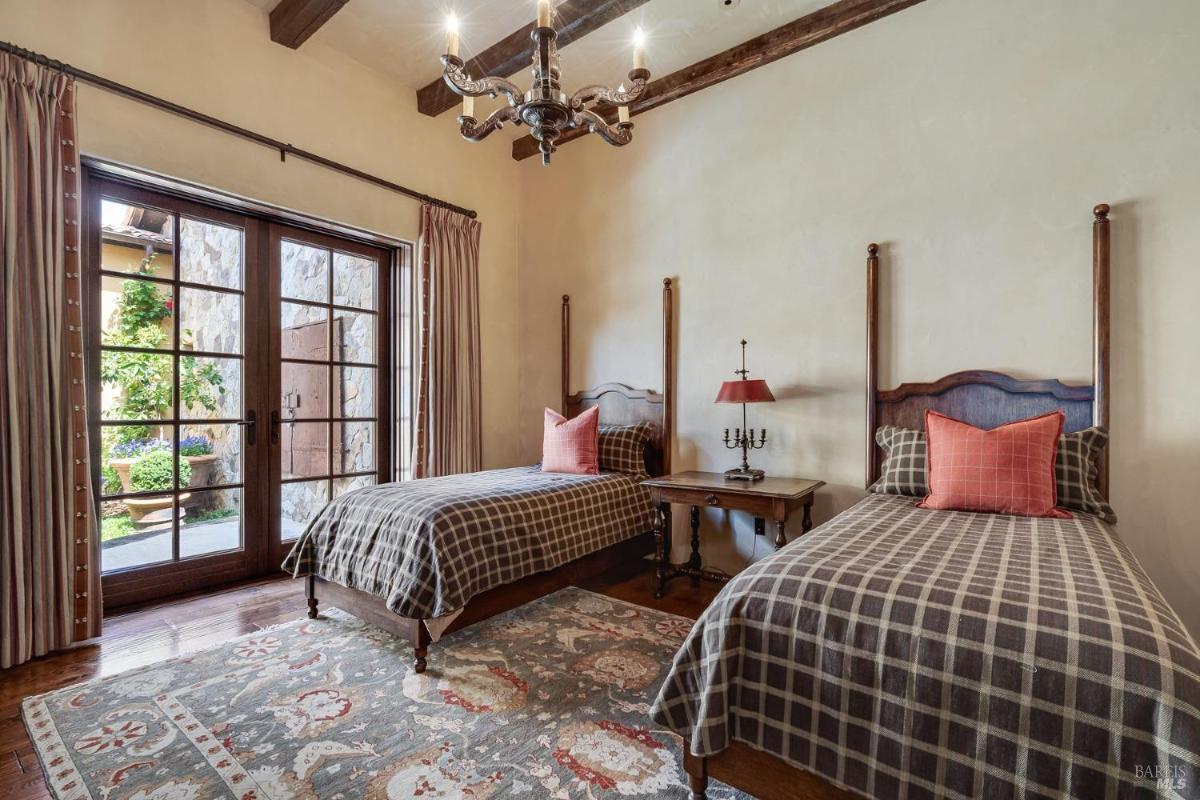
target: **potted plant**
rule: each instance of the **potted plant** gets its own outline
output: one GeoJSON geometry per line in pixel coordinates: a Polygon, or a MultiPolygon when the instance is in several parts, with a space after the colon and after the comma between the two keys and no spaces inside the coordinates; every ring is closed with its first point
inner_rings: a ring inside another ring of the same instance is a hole
{"type": "Polygon", "coordinates": [[[189,464],[191,472],[191,481],[186,485],[190,488],[197,488],[207,486],[212,483],[213,474],[217,460],[212,443],[208,438],[202,435],[194,435],[182,439],[179,444],[179,455],[189,464]]]}
{"type": "MultiPolygon", "coordinates": [[[[138,456],[129,467],[129,490],[135,492],[169,491],[174,488],[172,462],[172,455],[169,449],[154,448],[138,456]]],[[[155,497],[129,497],[124,500],[132,522],[136,525],[155,512],[170,508],[175,500],[170,495],[155,497]]],[[[176,468],[178,472],[180,485],[190,485],[191,475],[191,468],[186,459],[180,457],[177,461],[176,468]]],[[[190,494],[185,493],[179,496],[180,504],[191,498],[190,494]]]]}
{"type": "Polygon", "coordinates": [[[121,491],[127,493],[132,491],[130,473],[132,465],[143,455],[158,450],[169,450],[171,445],[166,439],[142,438],[119,442],[110,448],[109,466],[115,470],[120,481],[121,491]]]}

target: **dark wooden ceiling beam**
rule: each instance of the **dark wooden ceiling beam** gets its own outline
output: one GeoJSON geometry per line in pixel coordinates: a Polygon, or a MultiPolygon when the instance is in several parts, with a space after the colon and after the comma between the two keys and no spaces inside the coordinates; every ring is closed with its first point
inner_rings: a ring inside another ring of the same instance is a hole
{"type": "Polygon", "coordinates": [[[269,14],[271,40],[296,50],[349,1],[348,0],[280,0],[269,14]]]}
{"type": "MultiPolygon", "coordinates": [[[[644,4],[647,0],[567,0],[556,7],[554,26],[557,32],[557,46],[561,48],[644,4]]],[[[534,44],[531,35],[536,25],[535,20],[485,50],[466,63],[466,71],[473,77],[497,76],[508,77],[532,66],[534,44]]],[[[418,111],[429,116],[436,116],[458,105],[462,99],[448,87],[443,79],[439,78],[417,91],[418,111]]],[[[534,12],[534,3],[529,2],[530,17],[534,12]]]]}
{"type": "MultiPolygon", "coordinates": [[[[775,61],[917,4],[923,0],[841,0],[727,50],[649,83],[642,97],[630,106],[630,115],[640,114],[775,61]]],[[[513,141],[512,157],[518,161],[538,154],[538,142],[527,135],[513,141]]],[[[559,146],[586,135],[586,128],[566,131],[558,141],[559,146]]],[[[616,108],[603,107],[596,110],[611,123],[616,121],[616,108]]]]}

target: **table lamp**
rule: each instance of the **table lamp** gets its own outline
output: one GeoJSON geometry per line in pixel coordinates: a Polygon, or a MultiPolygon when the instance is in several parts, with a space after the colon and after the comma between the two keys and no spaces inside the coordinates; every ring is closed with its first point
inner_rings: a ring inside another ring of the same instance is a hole
{"type": "Polygon", "coordinates": [[[726,479],[744,480],[753,481],[762,479],[765,475],[763,470],[749,468],[748,459],[748,451],[765,447],[766,437],[765,429],[760,429],[760,434],[756,440],[753,430],[747,427],[746,410],[746,403],[775,402],[774,397],[765,380],[759,379],[748,379],[748,370],[745,364],[745,356],[746,340],[741,340],[742,354],[742,367],[734,373],[740,375],[740,379],[723,382],[716,398],[717,403],[742,403],[743,421],[743,428],[736,428],[732,440],[727,427],[724,433],[724,444],[729,449],[736,449],[740,447],[742,451],[742,461],[740,467],[728,470],[723,474],[726,479]]]}

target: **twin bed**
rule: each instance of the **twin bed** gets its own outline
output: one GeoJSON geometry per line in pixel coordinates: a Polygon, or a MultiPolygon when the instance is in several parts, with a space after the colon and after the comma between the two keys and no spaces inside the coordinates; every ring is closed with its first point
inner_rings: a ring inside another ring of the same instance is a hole
{"type": "MultiPolygon", "coordinates": [[[[703,613],[678,653],[652,710],[653,721],[682,735],[693,798],[703,798],[710,777],[765,798],[849,798],[1200,797],[1200,650],[1108,522],[1077,510],[1069,520],[918,509],[912,497],[872,493],[854,507],[736,576],[703,613]]],[[[1067,432],[1108,424],[1108,206],[1094,211],[1094,380],[1091,386],[1020,380],[992,372],[956,373],[931,384],[905,384],[892,391],[877,390],[878,247],[868,249],[868,486],[879,477],[881,461],[873,436],[881,424],[919,429],[927,408],[985,428],[1058,409],[1065,413],[1067,432]]],[[[1107,465],[1100,463],[1096,483],[1107,494],[1107,465]]]]}
{"type": "Polygon", "coordinates": [[[378,485],[346,494],[326,506],[301,536],[283,563],[283,570],[305,579],[310,617],[315,617],[321,599],[413,642],[416,672],[426,670],[429,645],[443,635],[653,552],[657,540],[662,558],[662,538],[650,497],[640,480],[669,472],[674,399],[673,290],[670,278],[663,281],[663,391],[637,390],[616,382],[575,393],[569,392],[570,306],[567,295],[562,302],[562,409],[568,418],[598,405],[601,426],[637,433],[644,439],[643,470],[575,475],[542,472],[538,465],[378,485]]]}
{"type": "MultiPolygon", "coordinates": [[[[1200,786],[1200,649],[1108,522],[1088,512],[1058,519],[918,509],[912,497],[873,493],[838,517],[736,575],[698,620],[675,658],[650,714],[656,724],[681,735],[692,797],[704,798],[710,777],[764,798],[1199,797],[1200,786]]],[[[532,467],[382,486],[350,494],[329,505],[299,541],[284,568],[307,577],[310,614],[315,616],[318,595],[362,618],[413,639],[417,671],[424,671],[428,644],[438,636],[649,552],[657,533],[660,560],[664,541],[638,475],[610,474],[588,477],[545,474],[532,467]]],[[[1108,206],[1094,211],[1094,378],[1091,386],[1069,386],[1056,380],[1021,380],[993,372],[960,372],[933,383],[878,390],[878,247],[868,248],[868,486],[880,476],[881,454],[873,436],[880,425],[919,429],[927,409],[985,428],[1061,409],[1067,432],[1108,425],[1109,257],[1108,206]]],[[[569,303],[563,297],[563,407],[566,417],[599,404],[602,423],[650,426],[645,474],[669,473],[674,367],[671,284],[664,282],[663,393],[634,391],[618,383],[569,394],[569,303]]],[[[1096,487],[1107,496],[1107,457],[1097,465],[1096,487]]]]}

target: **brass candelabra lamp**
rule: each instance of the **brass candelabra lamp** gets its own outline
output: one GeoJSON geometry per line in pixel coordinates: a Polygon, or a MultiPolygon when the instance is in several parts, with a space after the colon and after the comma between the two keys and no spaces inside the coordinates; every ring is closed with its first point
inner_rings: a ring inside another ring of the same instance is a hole
{"type": "Polygon", "coordinates": [[[765,428],[760,430],[756,437],[754,430],[748,427],[746,403],[775,402],[774,397],[765,380],[761,379],[749,379],[745,356],[746,340],[741,340],[742,356],[742,364],[740,369],[733,371],[741,377],[737,380],[723,382],[715,401],[719,403],[742,403],[743,426],[735,429],[732,438],[728,427],[724,432],[724,443],[727,449],[742,449],[741,466],[724,472],[725,479],[746,480],[753,481],[762,479],[765,475],[764,470],[750,468],[748,461],[748,451],[764,448],[767,440],[765,428]]]}

